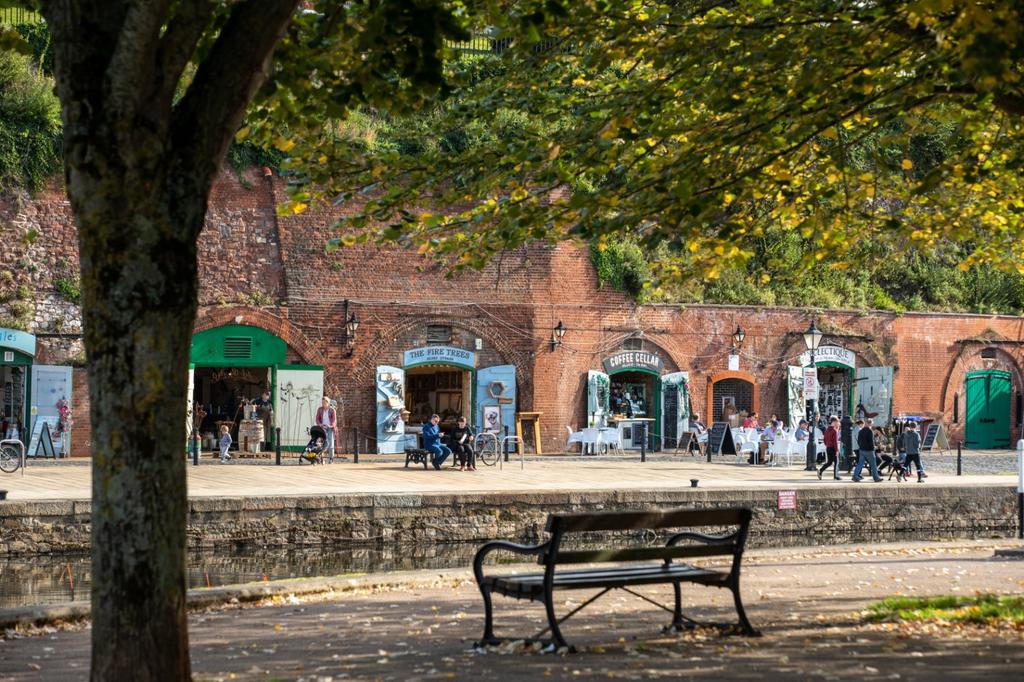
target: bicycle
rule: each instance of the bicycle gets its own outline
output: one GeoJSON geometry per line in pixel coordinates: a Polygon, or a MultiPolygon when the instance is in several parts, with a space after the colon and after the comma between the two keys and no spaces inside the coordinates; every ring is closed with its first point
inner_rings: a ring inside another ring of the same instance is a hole
{"type": "Polygon", "coordinates": [[[21,453],[12,445],[8,444],[0,445],[0,470],[6,473],[15,473],[21,466],[21,453]]]}
{"type": "Polygon", "coordinates": [[[478,433],[474,440],[474,447],[476,454],[476,459],[488,466],[494,466],[499,460],[499,445],[498,440],[495,434],[487,432],[478,433]]]}

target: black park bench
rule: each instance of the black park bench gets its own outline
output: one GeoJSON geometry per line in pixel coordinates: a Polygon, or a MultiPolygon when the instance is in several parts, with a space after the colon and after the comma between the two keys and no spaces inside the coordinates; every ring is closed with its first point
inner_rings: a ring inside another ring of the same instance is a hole
{"type": "Polygon", "coordinates": [[[406,458],[405,461],[405,468],[408,468],[410,463],[423,465],[424,469],[428,469],[428,463],[432,457],[432,453],[427,450],[420,448],[410,448],[405,451],[406,458]]]}
{"type": "MultiPolygon", "coordinates": [[[[673,631],[704,625],[684,616],[681,609],[681,583],[688,583],[728,589],[732,592],[739,620],[739,631],[746,635],[760,636],[747,619],[741,599],[739,585],[741,560],[752,514],[750,509],[723,509],[550,514],[545,528],[550,538],[542,544],[526,546],[504,541],[490,541],[477,550],[473,566],[476,581],[483,597],[485,612],[484,636],[477,646],[498,645],[504,640],[494,637],[492,594],[541,602],[545,605],[548,626],[526,641],[544,643],[548,651],[568,647],[560,629],[561,624],[612,589],[622,589],[656,605],[672,614],[672,621],[664,630],[673,631]],[[601,531],[630,531],[681,529],[668,538],[664,545],[642,547],[616,546],[593,550],[561,549],[563,541],[568,535],[601,531]],[[484,576],[484,561],[487,555],[498,550],[537,556],[543,572],[484,576]],[[555,616],[554,591],[572,589],[595,589],[601,591],[561,618],[555,616]],[[673,610],[630,589],[635,586],[669,584],[674,588],[675,602],[673,610]],[[712,556],[732,556],[731,568],[724,570],[699,567],[675,560],[712,556]],[[728,534],[710,535],[692,530],[708,526],[736,527],[728,534]],[[616,564],[581,568],[578,564],[616,564]],[[540,639],[549,631],[551,639],[540,639]]],[[[721,624],[707,624],[722,627],[735,627],[721,624]]]]}

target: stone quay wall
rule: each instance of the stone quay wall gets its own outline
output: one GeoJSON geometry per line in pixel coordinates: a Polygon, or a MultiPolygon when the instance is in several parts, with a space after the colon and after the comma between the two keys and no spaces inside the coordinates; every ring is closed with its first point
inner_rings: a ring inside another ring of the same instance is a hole
{"type": "MultiPolygon", "coordinates": [[[[548,513],[749,506],[755,511],[750,544],[757,546],[776,546],[933,539],[1012,537],[1017,532],[1016,491],[1011,487],[905,486],[897,488],[844,487],[797,490],[797,510],[778,510],[777,490],[728,490],[696,489],[621,492],[603,491],[478,494],[382,494],[291,497],[192,498],[187,528],[191,549],[220,550],[267,547],[352,546],[398,547],[453,542],[480,542],[495,538],[537,541],[541,538],[548,513]]],[[[72,553],[89,552],[90,505],[88,501],[0,502],[0,556],[72,553]]]]}

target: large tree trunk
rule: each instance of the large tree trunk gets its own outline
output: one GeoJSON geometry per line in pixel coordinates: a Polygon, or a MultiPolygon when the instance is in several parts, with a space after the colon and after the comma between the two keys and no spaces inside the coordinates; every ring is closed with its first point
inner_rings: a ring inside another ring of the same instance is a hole
{"type": "Polygon", "coordinates": [[[42,9],[53,35],[56,89],[62,105],[66,185],[79,229],[83,319],[93,430],[92,569],[92,680],[186,680],[190,678],[186,613],[186,549],[187,501],[184,442],[185,398],[190,341],[197,304],[196,241],[203,225],[209,191],[221,160],[267,68],[271,54],[289,22],[298,0],[235,0],[219,22],[214,17],[226,5],[208,0],[133,2],[124,0],[42,0],[42,9]],[[183,97],[175,100],[188,62],[200,59],[183,97]],[[196,48],[211,34],[216,36],[197,58],[196,48]]]}
{"type": "Polygon", "coordinates": [[[190,678],[186,616],[186,536],[187,506],[183,422],[190,340],[197,306],[197,269],[195,240],[173,237],[193,231],[178,229],[184,221],[198,231],[205,210],[206,194],[178,197],[146,172],[134,173],[126,168],[121,181],[83,182],[72,194],[80,231],[85,341],[87,347],[93,433],[92,572],[93,655],[92,680],[182,680],[190,678]]]}

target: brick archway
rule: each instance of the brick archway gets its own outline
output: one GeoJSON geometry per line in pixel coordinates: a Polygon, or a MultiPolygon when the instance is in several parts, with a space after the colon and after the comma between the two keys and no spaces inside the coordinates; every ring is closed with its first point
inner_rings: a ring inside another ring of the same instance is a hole
{"type": "Polygon", "coordinates": [[[1024,395],[1024,373],[1021,369],[1022,365],[1020,349],[1015,346],[1008,348],[986,344],[983,340],[969,344],[962,344],[959,352],[948,367],[940,395],[938,416],[945,424],[949,440],[964,440],[967,411],[966,406],[966,377],[969,372],[978,370],[993,369],[1008,371],[1011,377],[1011,413],[1010,418],[1011,444],[1015,443],[1021,434],[1022,426],[1017,419],[1018,414],[1024,413],[1024,405],[1020,404],[1024,395]],[[982,356],[982,351],[987,349],[994,352],[988,357],[982,356]],[[955,415],[958,421],[953,421],[955,415]]]}
{"type": "Polygon", "coordinates": [[[306,336],[287,320],[265,310],[238,306],[199,310],[192,334],[221,326],[237,324],[263,329],[274,334],[283,340],[296,353],[300,356],[305,364],[326,366],[327,362],[323,354],[306,336]]]}
{"type": "Polygon", "coordinates": [[[715,413],[714,398],[714,385],[731,379],[745,382],[751,384],[751,409],[755,412],[760,412],[759,389],[758,384],[754,375],[748,372],[735,370],[720,371],[707,379],[705,411],[704,419],[710,423],[715,413]]]}

